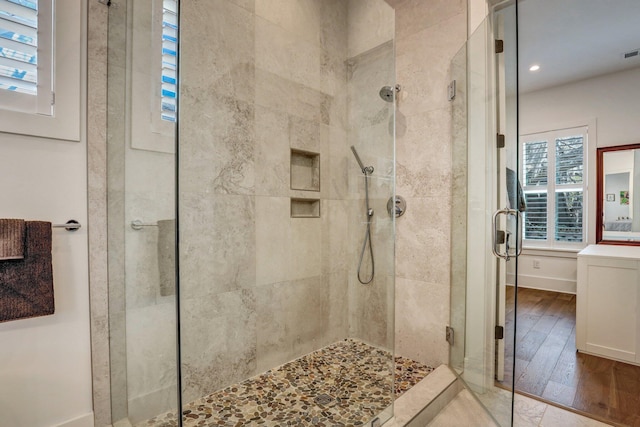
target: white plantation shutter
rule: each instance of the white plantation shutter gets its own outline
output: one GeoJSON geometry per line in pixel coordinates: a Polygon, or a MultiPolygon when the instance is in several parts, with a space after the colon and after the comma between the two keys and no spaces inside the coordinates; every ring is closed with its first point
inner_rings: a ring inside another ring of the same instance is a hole
{"type": "Polygon", "coordinates": [[[583,207],[585,200],[585,179],[584,175],[586,128],[577,128],[541,133],[522,137],[521,164],[521,172],[527,209],[524,215],[524,239],[526,244],[535,246],[558,247],[577,245],[585,241],[583,225],[583,207]]]}
{"type": "Polygon", "coordinates": [[[556,150],[555,156],[556,160],[555,173],[556,177],[555,210],[555,241],[583,242],[582,222],[583,216],[583,197],[584,137],[579,135],[554,139],[556,150]]]}
{"type": "Polygon", "coordinates": [[[555,237],[555,241],[576,242],[583,242],[583,231],[582,227],[583,215],[583,190],[577,191],[556,191],[556,203],[555,210],[556,214],[555,237]]]}
{"type": "Polygon", "coordinates": [[[568,184],[582,184],[583,180],[583,135],[560,138],[555,139],[556,153],[556,166],[555,171],[557,185],[568,184]]]}
{"type": "Polygon", "coordinates": [[[161,77],[162,81],[161,90],[161,119],[166,121],[175,122],[177,117],[177,61],[178,39],[178,29],[177,0],[163,0],[162,35],[162,68],[161,77]]]}
{"type": "Polygon", "coordinates": [[[81,133],[80,123],[82,114],[80,106],[84,81],[82,77],[82,26],[85,21],[82,11],[82,0],[0,0],[0,128],[3,132],[62,140],[79,141],[81,133]]]}
{"type": "Polygon", "coordinates": [[[524,177],[523,181],[525,188],[524,194],[527,208],[523,216],[524,222],[524,240],[547,240],[547,194],[548,172],[548,141],[532,141],[524,144],[523,160],[523,167],[524,177]]]}
{"type": "Polygon", "coordinates": [[[51,115],[53,99],[52,91],[53,73],[52,68],[53,54],[52,43],[53,29],[53,18],[51,1],[35,0],[0,0],[0,107],[23,112],[51,115]]]}
{"type": "Polygon", "coordinates": [[[546,190],[543,192],[525,192],[526,210],[523,217],[525,226],[524,229],[524,240],[547,240],[547,194],[546,190]]]}
{"type": "Polygon", "coordinates": [[[25,93],[32,95],[37,95],[37,34],[38,28],[37,1],[0,0],[0,89],[25,93]]]}
{"type": "Polygon", "coordinates": [[[548,141],[535,141],[533,142],[528,142],[524,144],[524,171],[525,175],[524,184],[526,186],[546,186],[548,179],[548,141]]]}

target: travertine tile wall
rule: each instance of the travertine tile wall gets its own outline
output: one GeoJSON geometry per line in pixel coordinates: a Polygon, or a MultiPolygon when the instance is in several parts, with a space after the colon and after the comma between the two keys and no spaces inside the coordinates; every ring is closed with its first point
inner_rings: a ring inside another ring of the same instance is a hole
{"type": "Polygon", "coordinates": [[[126,56],[126,7],[120,8],[108,9],[109,18],[108,22],[107,93],[107,118],[108,128],[106,133],[107,191],[107,221],[109,225],[107,233],[108,247],[108,277],[110,375],[111,399],[110,415],[114,423],[127,416],[128,411],[126,350],[125,251],[124,229],[125,189],[125,124],[126,56]]]}
{"type": "Polygon", "coordinates": [[[397,194],[405,196],[408,206],[406,214],[397,221],[396,274],[396,353],[434,366],[448,362],[448,345],[444,338],[444,328],[449,322],[450,280],[450,237],[452,196],[451,189],[451,108],[447,99],[450,62],[466,41],[467,29],[466,0],[388,0],[396,9],[396,53],[397,79],[404,89],[398,108],[396,149],[397,161],[397,194]]]}
{"type": "MultiPolygon", "coordinates": [[[[356,1],[219,1],[183,2],[181,117],[181,278],[184,400],[190,400],[350,335],[381,346],[391,346],[393,338],[393,235],[385,206],[392,189],[393,165],[391,108],[376,95],[381,86],[393,83],[393,10],[381,1],[371,9],[356,1]],[[371,184],[372,206],[376,212],[373,227],[377,277],[372,287],[360,285],[355,278],[358,256],[364,234],[364,181],[348,146],[356,144],[365,163],[375,165],[376,172],[371,184]],[[321,153],[321,187],[318,193],[291,190],[289,186],[289,152],[293,148],[321,153]],[[322,209],[320,219],[289,218],[289,197],[320,197],[322,209]]],[[[124,108],[126,81],[124,8],[112,9],[110,50],[109,67],[110,108],[113,114],[110,126],[110,163],[114,166],[107,186],[105,128],[95,127],[99,135],[89,156],[97,158],[90,169],[96,174],[93,200],[104,200],[109,190],[110,233],[111,372],[114,420],[128,416],[135,420],[173,406],[170,389],[175,382],[170,361],[174,353],[172,300],[158,296],[155,230],[132,231],[128,225],[133,218],[149,222],[170,216],[170,184],[152,177],[170,177],[170,156],[149,152],[133,152],[126,143],[126,120],[115,121],[124,108]]],[[[110,420],[108,371],[96,371],[95,408],[102,408],[95,425],[106,425],[110,420]]],[[[106,306],[106,264],[103,271],[92,270],[92,302],[106,306]]],[[[93,214],[96,232],[106,233],[104,211],[96,208],[93,214]]],[[[95,242],[95,267],[106,257],[106,248],[95,242]]],[[[107,345],[107,324],[102,324],[103,336],[96,328],[96,345],[107,345]]],[[[92,4],[102,15],[105,41],[107,8],[92,4]]],[[[95,357],[96,367],[109,365],[95,357]]]]}
{"type": "MultiPolygon", "coordinates": [[[[366,290],[361,297],[378,303],[353,305],[355,268],[362,237],[362,176],[349,149],[350,130],[348,126],[348,22],[354,2],[270,0],[242,1],[221,0],[182,3],[180,162],[182,372],[185,402],[351,335],[388,346],[392,270],[380,260],[380,280],[385,286],[374,299],[366,290]],[[320,153],[320,189],[317,193],[290,189],[290,149],[320,153]],[[321,218],[290,218],[290,197],[321,198],[321,218]],[[360,326],[350,327],[350,320],[373,313],[371,306],[377,309],[371,319],[364,318],[360,326]],[[354,241],[350,232],[352,220],[359,230],[354,241]]],[[[387,153],[378,160],[382,151],[369,148],[365,157],[380,167],[380,176],[372,191],[381,217],[391,188],[388,176],[393,171],[391,141],[387,132],[387,153]]],[[[378,257],[392,259],[392,245],[379,244],[378,257]]],[[[377,224],[379,231],[390,230],[391,220],[377,224]]],[[[379,86],[370,92],[376,99],[379,86]]]]}
{"type": "Polygon", "coordinates": [[[107,220],[106,216],[107,190],[106,170],[107,84],[107,51],[108,29],[108,8],[97,2],[88,2],[88,42],[87,125],[88,199],[88,221],[90,293],[91,339],[93,390],[93,406],[95,426],[102,427],[111,424],[111,414],[109,340],[108,285],[107,260],[107,220]]]}
{"type": "MultiPolygon", "coordinates": [[[[394,51],[393,41],[394,25],[393,10],[385,3],[378,3],[377,7],[363,8],[362,2],[351,2],[350,11],[357,16],[362,16],[365,24],[357,22],[350,30],[349,47],[352,55],[348,61],[349,123],[348,130],[349,144],[356,147],[365,165],[375,167],[369,181],[370,206],[375,214],[371,219],[371,234],[375,264],[375,276],[370,284],[363,285],[358,281],[357,272],[366,230],[365,179],[353,155],[347,153],[347,167],[351,202],[350,206],[348,244],[350,248],[349,265],[349,335],[378,346],[393,348],[393,296],[394,274],[393,253],[394,249],[393,220],[386,211],[386,204],[392,192],[394,170],[393,147],[393,104],[383,101],[378,94],[381,87],[395,84],[394,51]],[[376,28],[376,34],[370,35],[365,28],[376,28]],[[358,46],[362,51],[355,50],[358,46]]],[[[362,266],[361,277],[366,280],[370,275],[370,257],[366,247],[362,266]]]]}

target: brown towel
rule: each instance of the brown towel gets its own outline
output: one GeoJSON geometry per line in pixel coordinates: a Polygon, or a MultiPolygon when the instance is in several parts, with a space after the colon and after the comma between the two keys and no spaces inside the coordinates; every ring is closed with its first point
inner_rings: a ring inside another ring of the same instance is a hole
{"type": "Polygon", "coordinates": [[[175,269],[175,235],[176,231],[175,226],[175,220],[160,220],[157,222],[158,228],[158,259],[160,296],[169,296],[175,294],[175,278],[176,274],[175,269]]]}
{"type": "Polygon", "coordinates": [[[11,260],[0,262],[0,322],[18,319],[54,314],[54,302],[53,279],[51,256],[51,222],[27,221],[25,225],[25,255],[23,260],[11,260]]]}
{"type": "Polygon", "coordinates": [[[25,229],[25,221],[21,219],[0,219],[0,260],[24,259],[25,229]]]}

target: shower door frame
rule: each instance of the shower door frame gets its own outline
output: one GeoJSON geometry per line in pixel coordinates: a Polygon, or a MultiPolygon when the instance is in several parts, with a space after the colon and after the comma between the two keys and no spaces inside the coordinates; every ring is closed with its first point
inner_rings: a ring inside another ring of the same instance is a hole
{"type": "MultiPolygon", "coordinates": [[[[500,403],[491,401],[496,379],[501,380],[505,369],[505,340],[515,338],[515,327],[510,335],[499,338],[499,332],[506,330],[506,305],[507,261],[493,256],[493,233],[492,228],[493,214],[507,205],[505,167],[510,164],[517,172],[517,162],[507,162],[505,157],[514,153],[498,147],[496,134],[507,134],[507,123],[512,134],[506,140],[514,144],[517,151],[517,101],[515,111],[507,111],[512,105],[507,103],[506,82],[517,81],[517,74],[513,74],[514,69],[505,66],[504,54],[496,52],[495,42],[499,37],[514,46],[517,42],[517,33],[503,34],[497,31],[501,24],[498,12],[517,5],[514,0],[498,1],[488,0],[489,13],[467,41],[465,98],[467,102],[466,113],[467,176],[466,181],[467,208],[465,253],[467,264],[464,277],[452,276],[452,287],[463,286],[467,289],[458,291],[461,296],[452,295],[452,304],[464,306],[464,320],[457,319],[453,305],[451,324],[464,327],[460,334],[455,335],[454,348],[464,347],[464,359],[459,361],[459,354],[452,353],[450,363],[468,386],[480,399],[491,415],[497,417],[500,403]],[[462,305],[456,298],[465,299],[462,305]],[[513,130],[514,117],[516,125],[515,134],[513,130]]],[[[502,425],[513,425],[514,390],[511,384],[510,409],[509,419],[502,417],[502,425]]],[[[507,219],[499,218],[498,230],[507,230],[507,219]]],[[[499,252],[504,252],[506,244],[497,244],[499,252]]],[[[514,358],[506,369],[514,370],[514,358]]],[[[512,254],[509,262],[516,263],[516,254],[512,254]]],[[[461,218],[456,216],[453,223],[454,228],[461,218]]]]}

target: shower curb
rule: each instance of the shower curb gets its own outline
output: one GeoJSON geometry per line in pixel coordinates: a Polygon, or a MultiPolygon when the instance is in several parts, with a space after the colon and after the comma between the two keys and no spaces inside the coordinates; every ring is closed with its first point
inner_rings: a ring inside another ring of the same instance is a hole
{"type": "Polygon", "coordinates": [[[464,388],[461,383],[447,365],[441,365],[425,378],[406,392],[395,401],[394,406],[394,417],[384,424],[383,427],[423,427],[436,417],[441,410],[464,388]]]}

